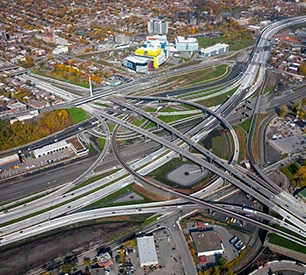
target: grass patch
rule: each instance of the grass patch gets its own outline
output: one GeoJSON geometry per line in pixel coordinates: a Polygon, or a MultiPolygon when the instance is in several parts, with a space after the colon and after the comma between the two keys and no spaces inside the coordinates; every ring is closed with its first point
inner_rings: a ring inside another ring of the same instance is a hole
{"type": "Polygon", "coordinates": [[[151,111],[152,113],[156,112],[157,108],[149,107],[144,109],[145,111],[150,113],[151,111]]]}
{"type": "MultiPolygon", "coordinates": [[[[191,81],[187,84],[195,85],[199,85],[206,82],[209,82],[209,80],[213,81],[217,78],[223,77],[231,71],[227,69],[231,66],[227,65],[220,65],[216,67],[215,70],[210,70],[210,72],[209,73],[191,81]]],[[[185,84],[184,86],[186,86],[185,84]]]]}
{"type": "Polygon", "coordinates": [[[212,149],[214,154],[221,158],[222,156],[223,158],[223,152],[225,152],[225,146],[223,138],[220,136],[215,136],[217,137],[213,137],[211,143],[212,141],[212,149]]]}
{"type": "Polygon", "coordinates": [[[149,225],[150,224],[154,222],[160,217],[163,215],[161,214],[156,214],[158,215],[154,215],[154,216],[149,218],[144,221],[143,226],[149,225]]]}
{"type": "Polygon", "coordinates": [[[142,120],[136,119],[133,121],[133,125],[137,126],[138,127],[139,127],[144,124],[147,120],[146,118],[145,118],[140,119],[142,120]]]}
{"type": "Polygon", "coordinates": [[[154,122],[151,121],[143,128],[146,129],[156,128],[156,124],[154,122]]]}
{"type": "Polygon", "coordinates": [[[293,180],[295,175],[299,169],[299,165],[298,164],[294,162],[295,163],[292,163],[282,168],[281,167],[281,172],[285,174],[287,178],[291,181],[293,180]]]}
{"type": "Polygon", "coordinates": [[[175,108],[170,107],[166,107],[162,109],[158,112],[178,112],[179,110],[175,108]]]}
{"type": "Polygon", "coordinates": [[[94,102],[94,104],[100,106],[104,107],[108,107],[110,106],[104,103],[100,103],[94,102]]]}
{"type": "Polygon", "coordinates": [[[238,163],[249,158],[248,154],[247,145],[247,137],[245,131],[244,131],[240,128],[236,126],[233,127],[236,133],[237,137],[239,141],[239,150],[238,163]]]}
{"type": "Polygon", "coordinates": [[[67,110],[69,114],[72,119],[73,123],[76,124],[83,121],[88,119],[88,115],[87,114],[83,109],[79,108],[71,108],[67,109],[67,110]]]}
{"type": "Polygon", "coordinates": [[[116,124],[111,123],[107,123],[108,127],[110,132],[114,132],[113,131],[116,126],[116,124]]]}
{"type": "Polygon", "coordinates": [[[223,94],[210,98],[200,101],[197,102],[197,103],[207,107],[210,107],[219,105],[225,102],[228,98],[229,97],[234,94],[238,87],[235,88],[223,94]]]}
{"type": "MultiPolygon", "coordinates": [[[[125,194],[132,190],[134,191],[133,187],[134,183],[132,183],[109,195],[87,206],[83,209],[88,209],[97,208],[103,206],[105,207],[108,203],[125,194]]],[[[112,206],[115,206],[115,204],[112,204],[112,206]]],[[[129,204],[130,204],[130,202],[126,202],[129,204]]],[[[140,201],[143,202],[143,200],[140,201]]],[[[122,204],[117,204],[120,205],[122,204]]]]}
{"type": "Polygon", "coordinates": [[[259,114],[257,121],[257,123],[253,138],[252,147],[252,149],[255,160],[258,160],[259,158],[259,132],[262,121],[267,117],[267,114],[259,114]]]}
{"type": "Polygon", "coordinates": [[[270,233],[269,235],[268,233],[269,241],[270,243],[286,248],[291,250],[306,254],[306,247],[291,241],[287,239],[272,233],[270,233]]]}
{"type": "Polygon", "coordinates": [[[206,75],[210,73],[212,69],[215,69],[215,67],[209,67],[211,68],[206,68],[193,71],[186,73],[182,73],[178,75],[173,76],[168,78],[165,82],[161,83],[161,85],[170,84],[170,83],[173,85],[179,85],[183,84],[185,85],[192,84],[192,81],[194,81],[197,79],[201,78],[206,75]]]}
{"type": "Polygon", "coordinates": [[[237,126],[241,128],[248,133],[251,125],[252,117],[249,117],[249,118],[245,120],[241,123],[235,126],[237,126]]]}
{"type": "Polygon", "coordinates": [[[233,39],[227,39],[227,38],[223,36],[218,36],[220,37],[212,38],[198,38],[199,46],[202,47],[207,47],[212,46],[218,43],[225,43],[229,45],[229,50],[232,51],[236,51],[244,48],[253,44],[255,40],[251,38],[249,39],[240,40],[240,41],[233,39]]]}
{"type": "Polygon", "coordinates": [[[106,140],[105,138],[100,138],[100,137],[96,139],[96,143],[98,146],[101,151],[105,146],[106,140]]]}
{"type": "Polygon", "coordinates": [[[161,120],[166,123],[170,123],[176,121],[184,119],[189,117],[193,115],[187,114],[185,115],[174,115],[164,116],[162,115],[157,117],[161,120]]]}
{"type": "Polygon", "coordinates": [[[182,160],[179,158],[174,158],[172,159],[148,174],[149,177],[151,177],[156,180],[173,187],[188,188],[190,188],[190,186],[181,186],[176,183],[171,181],[167,178],[167,174],[173,170],[184,164],[192,164],[194,163],[188,160],[182,160]]]}
{"type": "Polygon", "coordinates": [[[248,153],[247,140],[247,135],[249,131],[252,119],[252,117],[250,117],[247,119],[239,124],[234,126],[233,128],[235,131],[239,141],[239,150],[238,163],[242,161],[247,159],[249,157],[248,153]]]}

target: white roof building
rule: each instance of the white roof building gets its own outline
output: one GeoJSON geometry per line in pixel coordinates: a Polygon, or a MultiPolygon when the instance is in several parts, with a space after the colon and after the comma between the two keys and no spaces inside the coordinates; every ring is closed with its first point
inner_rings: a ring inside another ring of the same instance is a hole
{"type": "Polygon", "coordinates": [[[140,266],[142,267],[146,266],[157,265],[158,264],[158,260],[157,256],[156,249],[153,236],[143,236],[145,237],[140,237],[136,239],[137,241],[139,256],[140,266]]]}
{"type": "Polygon", "coordinates": [[[37,158],[54,153],[60,150],[67,149],[71,145],[64,140],[51,144],[35,150],[34,149],[33,153],[35,156],[37,158]]]}
{"type": "Polygon", "coordinates": [[[213,46],[205,48],[200,49],[200,55],[203,57],[208,57],[220,54],[225,53],[229,51],[229,45],[227,44],[222,43],[218,43],[213,46]]]}
{"type": "Polygon", "coordinates": [[[175,38],[175,46],[177,51],[198,51],[199,44],[197,39],[192,37],[185,37],[179,36],[175,38]]]}

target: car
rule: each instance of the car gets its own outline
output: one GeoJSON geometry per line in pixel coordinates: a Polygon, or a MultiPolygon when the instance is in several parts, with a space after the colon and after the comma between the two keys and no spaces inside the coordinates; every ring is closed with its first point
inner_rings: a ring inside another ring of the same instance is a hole
{"type": "Polygon", "coordinates": [[[112,212],[112,214],[115,214],[117,212],[112,212]]]}
{"type": "Polygon", "coordinates": [[[173,246],[172,250],[176,250],[175,246],[174,248],[173,246]]]}
{"type": "Polygon", "coordinates": [[[71,208],[70,204],[68,207],[69,208],[71,208]]]}
{"type": "Polygon", "coordinates": [[[23,233],[22,229],[20,232],[21,233],[23,233]]]}
{"type": "Polygon", "coordinates": [[[206,263],[207,261],[206,256],[200,256],[199,259],[201,263],[206,263]]]}

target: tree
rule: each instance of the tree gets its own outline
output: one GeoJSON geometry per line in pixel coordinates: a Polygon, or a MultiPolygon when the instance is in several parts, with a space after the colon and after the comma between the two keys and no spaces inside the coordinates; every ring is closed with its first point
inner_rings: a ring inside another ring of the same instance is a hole
{"type": "Polygon", "coordinates": [[[220,270],[219,266],[214,266],[211,274],[214,275],[220,275],[220,270]]]}
{"type": "Polygon", "coordinates": [[[221,270],[227,270],[228,268],[228,263],[227,259],[222,257],[222,259],[221,257],[218,261],[218,264],[221,270]]]}
{"type": "Polygon", "coordinates": [[[302,187],[306,186],[306,166],[301,166],[297,172],[294,177],[293,183],[294,183],[296,187],[302,187]]]}
{"type": "Polygon", "coordinates": [[[281,116],[279,117],[284,117],[287,113],[288,109],[287,105],[283,105],[284,106],[281,106],[279,115],[281,116]]]}
{"type": "Polygon", "coordinates": [[[299,69],[300,74],[305,76],[306,74],[306,62],[304,62],[300,64],[299,69]]]}

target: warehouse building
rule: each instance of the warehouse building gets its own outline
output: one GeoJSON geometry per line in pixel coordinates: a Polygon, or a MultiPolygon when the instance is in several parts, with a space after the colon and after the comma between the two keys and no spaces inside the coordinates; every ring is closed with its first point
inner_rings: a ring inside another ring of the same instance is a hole
{"type": "Polygon", "coordinates": [[[0,171],[2,171],[8,168],[10,168],[21,164],[21,162],[20,158],[18,154],[14,154],[0,159],[0,171]]]}
{"type": "Polygon", "coordinates": [[[49,155],[59,151],[62,150],[70,148],[70,144],[68,143],[64,140],[57,142],[54,143],[43,147],[35,150],[33,152],[34,156],[37,158],[47,155],[49,155]]]}
{"type": "Polygon", "coordinates": [[[142,267],[147,266],[158,265],[158,261],[155,244],[153,236],[143,236],[145,237],[140,237],[136,239],[138,248],[139,258],[140,266],[142,267]]]}
{"type": "Polygon", "coordinates": [[[217,55],[228,52],[229,50],[229,45],[221,43],[219,43],[215,45],[210,47],[204,48],[206,49],[202,48],[200,49],[199,53],[201,57],[208,57],[217,55]]]}
{"type": "Polygon", "coordinates": [[[197,251],[197,255],[198,257],[203,256],[208,256],[218,254],[223,254],[224,250],[224,249],[223,245],[215,231],[198,231],[196,232],[192,232],[191,235],[197,251]]]}

